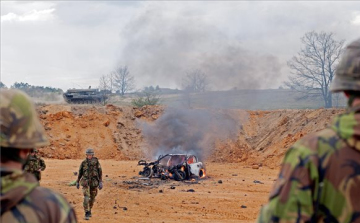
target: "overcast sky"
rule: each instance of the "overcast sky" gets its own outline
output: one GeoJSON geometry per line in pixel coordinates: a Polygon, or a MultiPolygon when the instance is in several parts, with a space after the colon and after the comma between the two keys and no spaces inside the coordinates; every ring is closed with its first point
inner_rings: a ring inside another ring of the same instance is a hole
{"type": "Polygon", "coordinates": [[[1,81],[9,86],[16,82],[26,82],[32,85],[52,86],[63,89],[97,87],[100,75],[109,74],[115,67],[127,65],[136,82],[137,89],[150,85],[158,85],[162,87],[181,88],[181,81],[186,72],[195,69],[200,69],[207,74],[213,90],[226,90],[235,87],[240,89],[257,88],[278,88],[286,79],[289,71],[285,63],[300,50],[301,44],[300,39],[306,32],[313,31],[333,32],[338,40],[345,39],[346,43],[360,37],[360,2],[309,1],[299,2],[222,1],[200,2],[142,1],[132,2],[118,1],[80,1],[76,2],[68,1],[55,2],[41,1],[37,2],[23,1],[19,2],[1,1],[1,81]]]}

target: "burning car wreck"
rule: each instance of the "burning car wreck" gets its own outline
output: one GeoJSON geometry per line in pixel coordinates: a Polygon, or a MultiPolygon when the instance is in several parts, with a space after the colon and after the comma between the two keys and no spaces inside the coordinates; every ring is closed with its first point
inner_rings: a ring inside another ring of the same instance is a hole
{"type": "Polygon", "coordinates": [[[177,181],[188,180],[192,178],[203,178],[206,176],[204,167],[203,163],[198,161],[197,157],[193,155],[179,154],[168,154],[164,155],[160,155],[157,160],[149,163],[144,160],[140,160],[137,165],[142,165],[144,166],[143,170],[139,172],[139,176],[140,175],[144,177],[150,177],[148,178],[155,177],[160,178],[164,180],[169,179],[173,179],[177,181]]]}

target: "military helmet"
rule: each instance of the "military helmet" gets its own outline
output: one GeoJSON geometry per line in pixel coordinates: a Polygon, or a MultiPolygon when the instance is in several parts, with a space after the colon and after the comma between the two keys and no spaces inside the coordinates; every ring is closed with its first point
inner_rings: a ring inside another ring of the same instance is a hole
{"type": "Polygon", "coordinates": [[[34,149],[33,150],[34,153],[38,153],[38,151],[36,148],[34,149]]]}
{"type": "Polygon", "coordinates": [[[86,151],[86,155],[94,155],[94,150],[92,148],[88,148],[86,151]]]}
{"type": "Polygon", "coordinates": [[[46,137],[44,129],[39,120],[34,106],[29,97],[21,91],[13,89],[0,89],[0,124],[1,128],[0,135],[0,146],[21,149],[29,149],[49,145],[49,141],[46,137]]]}
{"type": "Polygon", "coordinates": [[[347,46],[341,59],[338,65],[335,73],[335,77],[332,83],[331,88],[331,92],[348,91],[360,91],[360,38],[347,46]]]}

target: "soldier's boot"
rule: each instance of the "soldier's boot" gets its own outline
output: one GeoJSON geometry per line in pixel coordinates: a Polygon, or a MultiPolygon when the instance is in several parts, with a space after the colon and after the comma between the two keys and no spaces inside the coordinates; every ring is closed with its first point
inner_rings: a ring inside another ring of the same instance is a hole
{"type": "Polygon", "coordinates": [[[89,220],[90,218],[89,214],[90,215],[89,213],[91,212],[87,211],[85,213],[85,217],[84,218],[85,220],[89,220]]]}

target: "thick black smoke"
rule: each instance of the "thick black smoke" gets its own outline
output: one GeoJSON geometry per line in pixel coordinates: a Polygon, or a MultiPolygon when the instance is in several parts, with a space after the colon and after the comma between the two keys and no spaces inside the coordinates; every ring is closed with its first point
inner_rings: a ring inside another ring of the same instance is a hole
{"type": "Polygon", "coordinates": [[[120,35],[123,46],[119,63],[128,66],[132,73],[136,78],[138,83],[163,87],[176,87],[181,88],[182,80],[188,71],[199,69],[208,76],[208,80],[211,90],[228,90],[233,88],[242,89],[252,89],[267,88],[275,82],[281,73],[281,65],[276,56],[270,55],[259,54],[250,49],[246,49],[239,38],[235,36],[230,36],[221,31],[221,27],[219,27],[206,21],[206,18],[199,16],[190,16],[185,13],[174,17],[158,9],[150,8],[148,10],[140,14],[130,21],[120,35]]]}
{"type": "Polygon", "coordinates": [[[234,137],[237,133],[240,126],[239,121],[235,115],[233,116],[227,112],[199,109],[189,110],[191,109],[173,109],[169,108],[155,123],[143,123],[142,127],[147,147],[145,153],[149,155],[149,158],[154,158],[160,155],[169,153],[176,154],[192,154],[201,159],[206,159],[207,156],[210,155],[214,148],[214,144],[216,140],[234,137]]]}

